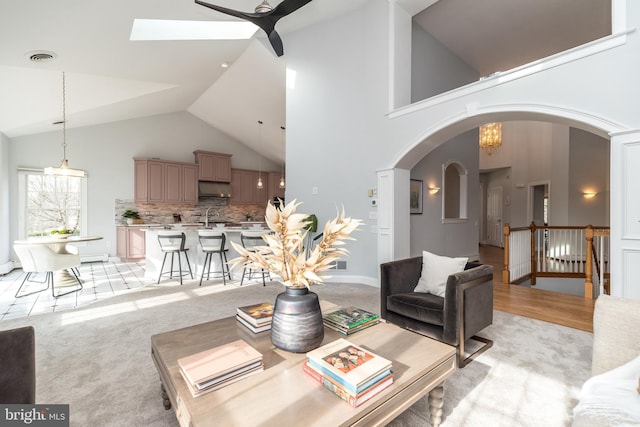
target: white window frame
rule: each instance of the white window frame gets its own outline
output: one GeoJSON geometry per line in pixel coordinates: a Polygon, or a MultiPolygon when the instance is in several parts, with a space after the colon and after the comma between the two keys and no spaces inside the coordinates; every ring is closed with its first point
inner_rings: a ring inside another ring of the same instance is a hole
{"type": "MultiPolygon", "coordinates": [[[[27,239],[27,200],[26,196],[27,190],[27,175],[43,175],[44,171],[41,169],[18,169],[18,239],[27,239]]],[[[80,226],[79,231],[81,235],[86,235],[88,227],[87,219],[88,217],[87,212],[88,208],[87,197],[87,178],[80,178],[81,186],[81,199],[80,226]]]]}

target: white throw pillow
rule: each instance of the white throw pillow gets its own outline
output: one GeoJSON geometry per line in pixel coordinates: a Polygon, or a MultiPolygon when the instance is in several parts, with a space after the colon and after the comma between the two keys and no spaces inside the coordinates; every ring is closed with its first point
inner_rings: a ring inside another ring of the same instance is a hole
{"type": "Polygon", "coordinates": [[[452,274],[463,271],[468,259],[467,257],[452,258],[433,254],[423,250],[423,262],[421,276],[416,287],[415,286],[414,292],[430,293],[444,298],[447,279],[452,274]]]}

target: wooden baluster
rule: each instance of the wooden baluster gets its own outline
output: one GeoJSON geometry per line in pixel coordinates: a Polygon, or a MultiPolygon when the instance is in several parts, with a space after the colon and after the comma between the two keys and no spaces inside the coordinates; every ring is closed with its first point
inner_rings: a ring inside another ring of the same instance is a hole
{"type": "Polygon", "coordinates": [[[585,230],[585,235],[587,247],[586,254],[585,276],[584,295],[585,299],[593,299],[593,286],[592,277],[593,273],[592,268],[592,257],[593,239],[594,233],[592,225],[588,225],[585,230]]]}
{"type": "Polygon", "coordinates": [[[504,242],[504,259],[503,276],[502,280],[504,284],[510,284],[509,269],[509,247],[510,227],[508,223],[503,226],[504,242]]]}

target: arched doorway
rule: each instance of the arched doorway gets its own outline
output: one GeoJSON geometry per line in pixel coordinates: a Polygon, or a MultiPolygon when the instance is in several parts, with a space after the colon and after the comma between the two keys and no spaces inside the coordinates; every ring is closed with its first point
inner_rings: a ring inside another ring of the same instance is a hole
{"type": "MultiPolygon", "coordinates": [[[[408,195],[410,171],[417,162],[434,149],[453,137],[487,122],[500,120],[543,121],[560,123],[611,139],[611,164],[619,164],[622,160],[622,154],[616,150],[620,143],[633,144],[635,140],[640,140],[640,131],[631,131],[621,124],[578,111],[543,105],[519,105],[512,104],[488,106],[483,108],[481,113],[469,112],[462,117],[458,117],[425,130],[422,135],[406,145],[408,149],[399,154],[389,169],[379,170],[378,175],[379,215],[382,220],[378,223],[378,254],[379,262],[384,262],[409,256],[410,235],[409,216],[408,195]]],[[[628,172],[611,167],[611,211],[622,209],[622,190],[614,184],[628,180],[628,172]],[[619,171],[621,175],[615,176],[619,171]]],[[[612,214],[611,223],[612,234],[611,239],[612,258],[617,250],[622,251],[620,224],[612,214]]],[[[612,287],[612,294],[625,295],[630,292],[612,287]]],[[[621,262],[617,267],[618,274],[622,275],[624,268],[621,262]]],[[[640,265],[640,250],[632,252],[639,260],[635,263],[640,265]]],[[[612,262],[612,278],[616,270],[616,264],[612,262]]],[[[638,159],[640,159],[640,142],[638,145],[638,159]]],[[[638,239],[640,242],[640,226],[638,226],[638,239]]],[[[640,291],[635,291],[640,299],[640,291]]]]}

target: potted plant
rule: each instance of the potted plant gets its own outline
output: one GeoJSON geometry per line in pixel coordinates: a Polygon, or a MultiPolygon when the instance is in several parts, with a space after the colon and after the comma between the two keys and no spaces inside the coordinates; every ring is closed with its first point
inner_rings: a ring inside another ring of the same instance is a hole
{"type": "Polygon", "coordinates": [[[70,228],[65,226],[61,226],[61,227],[51,230],[50,234],[51,234],[52,237],[61,238],[65,238],[74,234],[76,230],[75,228],[70,228]]]}
{"type": "Polygon", "coordinates": [[[129,224],[130,225],[134,223],[134,220],[137,220],[142,219],[137,211],[127,209],[122,215],[126,220],[128,225],[129,224]]]}
{"type": "Polygon", "coordinates": [[[271,332],[271,341],[277,347],[285,350],[297,352],[306,352],[320,345],[324,336],[321,311],[317,295],[309,290],[311,284],[324,282],[324,272],[332,267],[334,262],[348,254],[348,250],[342,246],[345,240],[354,240],[349,235],[361,225],[361,220],[345,217],[344,209],[333,219],[326,223],[321,238],[314,248],[308,251],[304,244],[308,232],[308,214],[296,213],[296,209],[300,204],[294,200],[279,210],[269,201],[264,219],[272,232],[264,235],[265,245],[250,251],[232,241],[232,246],[241,256],[228,262],[233,268],[242,265],[254,268],[263,268],[281,277],[286,291],[278,295],[275,301],[271,332]]]}

